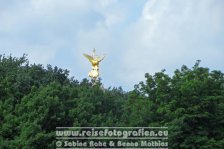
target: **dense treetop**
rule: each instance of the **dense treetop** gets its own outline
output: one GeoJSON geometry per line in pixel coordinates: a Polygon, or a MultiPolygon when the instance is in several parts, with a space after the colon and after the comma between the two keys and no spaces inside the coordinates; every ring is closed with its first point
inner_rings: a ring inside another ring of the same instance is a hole
{"type": "Polygon", "coordinates": [[[164,70],[153,75],[146,73],[145,76],[146,80],[134,86],[133,90],[129,92],[125,92],[120,88],[114,88],[102,89],[100,81],[98,85],[93,86],[91,81],[84,79],[79,82],[73,78],[69,78],[69,71],[49,65],[45,68],[39,64],[30,64],[25,54],[19,58],[10,56],[0,55],[0,148],[5,149],[18,148],[22,149],[55,148],[55,128],[61,126],[86,126],[128,126],[137,127],[160,126],[167,126],[169,129],[169,148],[180,149],[195,149],[199,148],[206,149],[220,149],[224,148],[224,74],[220,71],[212,71],[199,65],[200,61],[197,61],[193,68],[189,68],[183,65],[181,69],[177,69],[172,77],[166,74],[164,70]]]}

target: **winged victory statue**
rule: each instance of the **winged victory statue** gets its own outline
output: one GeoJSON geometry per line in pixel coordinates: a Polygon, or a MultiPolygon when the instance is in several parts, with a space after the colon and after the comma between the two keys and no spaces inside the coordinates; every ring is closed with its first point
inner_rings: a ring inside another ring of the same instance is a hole
{"type": "Polygon", "coordinates": [[[89,73],[88,76],[93,79],[95,83],[96,83],[96,82],[99,77],[99,63],[103,60],[105,56],[100,56],[95,54],[96,52],[95,48],[94,50],[93,48],[93,53],[94,54],[90,55],[84,53],[83,55],[89,60],[92,65],[92,69],[89,73]]]}

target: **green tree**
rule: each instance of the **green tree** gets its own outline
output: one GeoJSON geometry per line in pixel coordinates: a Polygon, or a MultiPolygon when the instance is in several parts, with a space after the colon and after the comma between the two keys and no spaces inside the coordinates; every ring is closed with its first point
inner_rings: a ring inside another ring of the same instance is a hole
{"type": "Polygon", "coordinates": [[[196,148],[209,149],[211,148],[220,149],[224,148],[224,74],[220,71],[211,71],[207,68],[199,67],[200,61],[197,61],[195,65],[191,69],[186,66],[182,66],[181,69],[177,69],[172,77],[166,74],[165,69],[152,75],[145,73],[146,81],[135,85],[133,91],[125,92],[121,88],[103,88],[100,80],[95,86],[91,81],[84,79],[80,82],[73,78],[69,78],[69,71],[49,65],[45,68],[39,64],[30,64],[25,55],[19,58],[10,56],[0,55],[0,148],[5,149],[17,148],[26,149],[30,148],[34,149],[39,148],[55,148],[55,128],[61,126],[86,126],[109,126],[113,127],[118,126],[130,126],[135,127],[146,126],[167,126],[169,129],[169,148],[198,149],[196,148]]]}
{"type": "Polygon", "coordinates": [[[174,76],[171,78],[162,71],[162,72],[157,73],[153,76],[146,74],[146,82],[141,82],[135,89],[138,94],[153,102],[149,107],[154,116],[151,116],[153,120],[152,124],[156,125],[156,123],[161,126],[168,126],[170,131],[169,140],[169,146],[172,148],[179,148],[194,149],[201,148],[205,149],[214,148],[223,148],[224,144],[223,140],[224,136],[224,116],[224,74],[219,71],[212,71],[210,72],[208,68],[199,67],[199,60],[191,70],[185,66],[182,66],[181,70],[176,69],[174,76]]]}

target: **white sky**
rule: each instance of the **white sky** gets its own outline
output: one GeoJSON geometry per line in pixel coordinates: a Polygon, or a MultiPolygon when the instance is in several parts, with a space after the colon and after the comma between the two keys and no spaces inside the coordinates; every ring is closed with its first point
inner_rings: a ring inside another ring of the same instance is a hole
{"type": "Polygon", "coordinates": [[[105,87],[116,87],[121,86],[125,90],[129,90],[133,89],[133,85],[143,81],[145,73],[153,74],[163,69],[172,76],[174,70],[181,67],[184,64],[191,68],[198,59],[202,60],[201,65],[209,68],[212,70],[224,70],[224,1],[220,0],[115,0],[10,0],[0,0],[0,54],[11,54],[14,56],[22,56],[23,53],[27,53],[31,63],[49,64],[70,70],[70,75],[79,80],[87,77],[88,72],[91,68],[89,63],[82,55],[82,53],[91,53],[93,48],[96,48],[98,53],[107,55],[101,66],[101,73],[102,81],[105,87]]]}

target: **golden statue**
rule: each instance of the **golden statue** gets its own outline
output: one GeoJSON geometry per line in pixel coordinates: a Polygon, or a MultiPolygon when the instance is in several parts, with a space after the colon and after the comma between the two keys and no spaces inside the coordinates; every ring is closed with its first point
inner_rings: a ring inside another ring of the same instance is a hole
{"type": "Polygon", "coordinates": [[[95,54],[96,52],[95,48],[94,50],[93,48],[93,52],[92,56],[89,55],[84,53],[83,55],[89,60],[92,65],[92,69],[89,73],[88,76],[94,80],[94,82],[95,84],[99,76],[99,63],[103,60],[105,56],[99,56],[95,54]]]}

